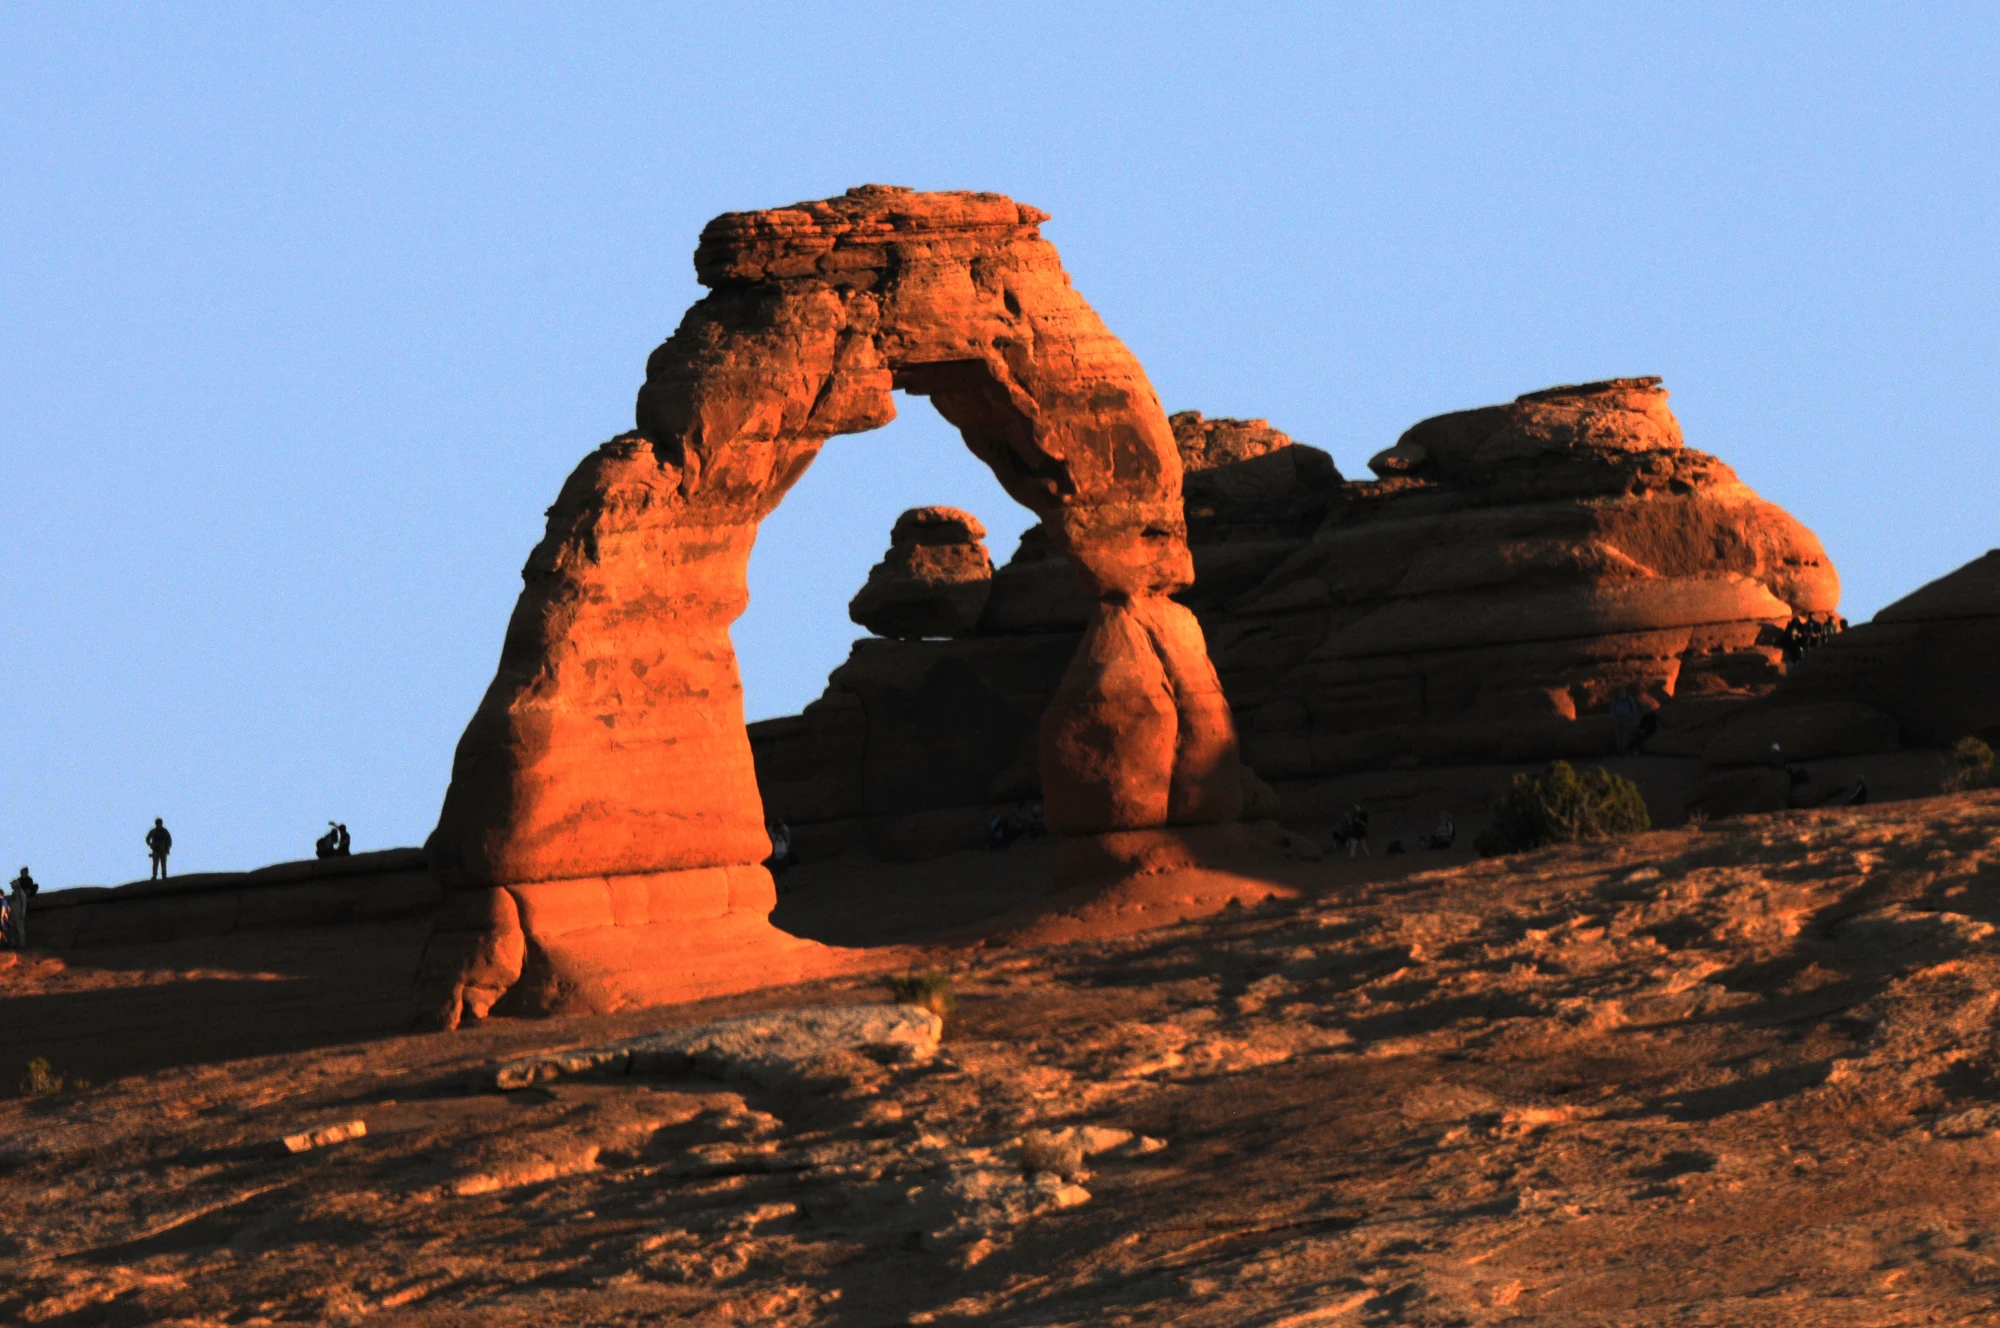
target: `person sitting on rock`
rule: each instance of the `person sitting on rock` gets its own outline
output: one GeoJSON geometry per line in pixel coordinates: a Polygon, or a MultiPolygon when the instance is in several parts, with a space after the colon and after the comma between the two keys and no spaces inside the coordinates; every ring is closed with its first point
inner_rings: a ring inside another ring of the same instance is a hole
{"type": "Polygon", "coordinates": [[[337,836],[333,855],[343,857],[351,855],[351,837],[345,823],[336,823],[335,830],[337,836]]]}
{"type": "Polygon", "coordinates": [[[315,856],[319,859],[325,859],[336,855],[339,836],[337,822],[329,821],[329,829],[315,841],[315,856]]]}
{"type": "Polygon", "coordinates": [[[1451,849],[1455,842],[1455,823],[1448,810],[1440,812],[1436,828],[1431,832],[1418,837],[1417,844],[1420,851],[1442,851],[1451,849]]]}
{"type": "Polygon", "coordinates": [[[168,875],[167,866],[172,844],[172,837],[160,818],[156,817],[154,825],[147,833],[144,841],[151,857],[151,872],[148,879],[166,879],[168,875]]]}

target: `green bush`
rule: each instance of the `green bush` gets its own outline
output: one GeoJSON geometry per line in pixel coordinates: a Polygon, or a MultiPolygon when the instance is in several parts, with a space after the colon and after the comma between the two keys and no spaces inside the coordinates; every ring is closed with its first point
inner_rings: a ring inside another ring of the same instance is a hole
{"type": "Polygon", "coordinates": [[[45,1057],[35,1057],[27,1062],[27,1073],[20,1085],[20,1091],[26,1097],[53,1097],[65,1091],[80,1092],[92,1087],[90,1080],[74,1077],[66,1078],[54,1073],[51,1063],[45,1057]]]}
{"type": "Polygon", "coordinates": [[[1992,747],[1978,737],[1966,735],[1953,746],[1951,762],[1944,783],[1945,791],[1952,792],[1989,787],[1995,783],[1996,757],[1992,747]]]}
{"type": "Polygon", "coordinates": [[[1515,774],[1490,823],[1475,839],[1475,849],[1484,857],[1525,851],[1555,843],[1604,838],[1643,832],[1652,828],[1646,805],[1636,784],[1599,766],[1579,775],[1567,762],[1555,761],[1540,775],[1515,774]]]}
{"type": "Polygon", "coordinates": [[[931,1012],[949,1022],[955,1013],[956,1003],[950,976],[942,971],[931,971],[888,978],[887,983],[892,998],[898,1003],[912,1005],[931,1012]]]}

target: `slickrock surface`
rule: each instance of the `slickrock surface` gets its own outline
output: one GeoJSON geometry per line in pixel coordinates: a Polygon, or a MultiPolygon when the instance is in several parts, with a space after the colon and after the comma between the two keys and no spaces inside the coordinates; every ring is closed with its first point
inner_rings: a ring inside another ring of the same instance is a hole
{"type": "MultiPolygon", "coordinates": [[[[1318,890],[1159,932],[1050,950],[939,951],[960,997],[956,1022],[928,1063],[834,1052],[765,1084],[673,1071],[492,1090],[498,1064],[735,1015],[867,1000],[868,986],[834,982],[675,1009],[551,1020],[492,1020],[465,1030],[133,1075],[78,1094],[0,1103],[0,1321],[29,1324],[360,1323],[1179,1324],[1877,1325],[1988,1321],[2000,1292],[2000,792],[1847,810],[1786,813],[1366,882],[1333,876],[1318,890]],[[277,1137],[360,1118],[366,1135],[288,1158],[275,1155],[277,1137]]],[[[0,970],[10,1007],[31,998],[32,964],[0,970]]]]}
{"type": "Polygon", "coordinates": [[[879,635],[896,639],[959,636],[977,625],[990,591],[993,567],[984,542],[985,528],[974,516],[959,509],[935,506],[907,510],[893,524],[890,549],[849,605],[850,619],[879,635]]]}
{"type": "Polygon", "coordinates": [[[492,1011],[597,1011],[726,991],[837,967],[841,958],[787,942],[764,922],[775,898],[761,863],[769,851],[728,628],[748,603],[744,571],[757,528],[832,436],[880,427],[894,418],[893,389],[928,397],[1014,498],[1033,510],[1091,606],[1084,640],[1038,718],[1037,768],[1050,826],[1075,835],[1234,821],[1243,800],[1231,717],[1192,614],[1167,597],[1191,583],[1175,437],[1141,366],[1074,289],[1039,227],[1047,215],[993,193],[927,193],[869,185],[833,199],[721,216],[705,227],[694,264],[707,293],[649,359],[632,432],[602,445],[567,480],[528,564],[495,679],[461,739],[429,859],[453,893],[426,964],[417,1013],[442,1027],[492,1011]]]}

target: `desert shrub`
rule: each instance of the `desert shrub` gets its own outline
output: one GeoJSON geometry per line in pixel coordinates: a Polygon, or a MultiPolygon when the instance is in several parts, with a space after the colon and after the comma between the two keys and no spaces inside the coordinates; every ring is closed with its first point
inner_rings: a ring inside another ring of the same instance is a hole
{"type": "Polygon", "coordinates": [[[1641,833],[1652,827],[1644,800],[1636,784],[1599,766],[1580,775],[1566,762],[1556,761],[1539,775],[1516,774],[1506,791],[1489,826],[1478,835],[1474,845],[1481,856],[1493,856],[1524,851],[1550,844],[1641,833]]]}
{"type": "Polygon", "coordinates": [[[1996,758],[1992,747],[1977,736],[1965,736],[1954,745],[1944,781],[1944,791],[1951,792],[1990,787],[1996,783],[1996,758]]]}
{"type": "Polygon", "coordinates": [[[1083,1143],[1068,1130],[1059,1133],[1036,1129],[1027,1131],[1022,1140],[1019,1157],[1022,1171],[1027,1174],[1051,1173],[1072,1182],[1085,1174],[1083,1143]]]}
{"type": "Polygon", "coordinates": [[[72,1077],[67,1079],[54,1073],[50,1062],[44,1057],[35,1057],[27,1062],[26,1074],[20,1085],[20,1090],[23,1095],[31,1097],[53,1097],[62,1093],[66,1088],[74,1092],[80,1092],[91,1087],[90,1080],[72,1077]]]}
{"type": "Polygon", "coordinates": [[[927,972],[891,977],[886,981],[892,998],[899,1003],[911,1005],[930,1011],[949,1023],[957,1009],[951,977],[942,971],[932,970],[927,972]]]}

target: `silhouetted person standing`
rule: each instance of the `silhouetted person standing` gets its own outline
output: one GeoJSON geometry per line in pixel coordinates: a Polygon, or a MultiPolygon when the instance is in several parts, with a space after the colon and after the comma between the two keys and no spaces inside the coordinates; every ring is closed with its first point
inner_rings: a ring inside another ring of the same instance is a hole
{"type": "Polygon", "coordinates": [[[5,941],[16,949],[26,949],[26,923],[28,900],[38,892],[39,886],[33,879],[27,866],[23,865],[19,875],[10,883],[11,898],[6,901],[5,941]]]}
{"type": "Polygon", "coordinates": [[[336,841],[334,849],[334,856],[349,856],[351,852],[351,837],[345,823],[337,823],[335,827],[336,833],[336,841]]]}
{"type": "Polygon", "coordinates": [[[167,879],[167,863],[172,844],[172,837],[160,818],[156,818],[153,828],[146,834],[145,839],[151,858],[152,871],[149,879],[167,879]]]}

